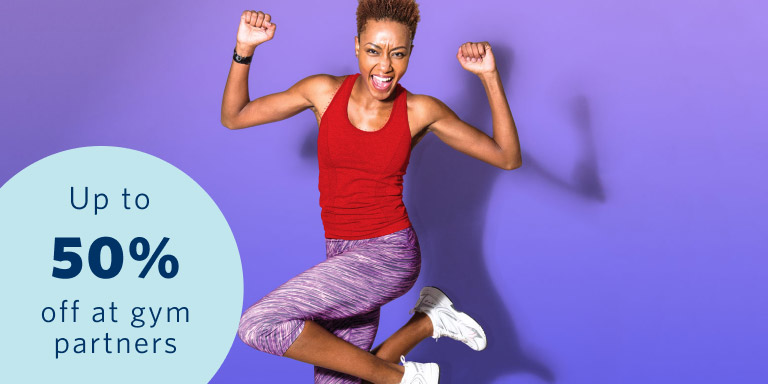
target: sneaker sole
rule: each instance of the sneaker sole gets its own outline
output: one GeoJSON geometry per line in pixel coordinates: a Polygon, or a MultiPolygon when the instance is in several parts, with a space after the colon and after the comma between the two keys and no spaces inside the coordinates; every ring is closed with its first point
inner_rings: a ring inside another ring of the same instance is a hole
{"type": "Polygon", "coordinates": [[[429,286],[422,288],[420,295],[431,293],[433,297],[442,295],[441,304],[447,304],[451,309],[462,321],[475,327],[479,332],[485,344],[476,349],[470,346],[473,350],[480,351],[484,350],[487,346],[487,339],[484,331],[481,325],[469,315],[464,312],[456,310],[448,296],[443,291],[436,287],[429,286]]]}

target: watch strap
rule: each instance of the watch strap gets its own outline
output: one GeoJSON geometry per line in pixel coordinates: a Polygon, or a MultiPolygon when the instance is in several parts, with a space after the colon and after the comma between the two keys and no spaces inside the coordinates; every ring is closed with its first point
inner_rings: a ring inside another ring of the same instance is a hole
{"type": "Polygon", "coordinates": [[[245,57],[238,54],[236,48],[234,50],[233,59],[236,63],[245,64],[250,64],[253,56],[249,56],[245,57]]]}

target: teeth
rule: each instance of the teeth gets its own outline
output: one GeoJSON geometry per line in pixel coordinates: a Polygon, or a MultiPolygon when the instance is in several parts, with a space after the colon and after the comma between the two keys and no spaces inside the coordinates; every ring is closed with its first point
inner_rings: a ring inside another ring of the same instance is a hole
{"type": "Polygon", "coordinates": [[[394,78],[392,77],[381,77],[374,75],[372,76],[377,80],[381,82],[389,82],[394,78]]]}

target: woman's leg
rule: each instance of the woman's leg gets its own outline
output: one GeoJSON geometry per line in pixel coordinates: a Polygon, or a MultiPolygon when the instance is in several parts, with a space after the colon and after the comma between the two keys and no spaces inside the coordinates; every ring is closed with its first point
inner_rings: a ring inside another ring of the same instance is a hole
{"type": "MultiPolygon", "coordinates": [[[[353,260],[343,260],[353,255],[338,256],[323,262],[298,275],[268,294],[248,309],[242,316],[238,334],[245,343],[261,351],[298,360],[331,370],[341,372],[376,383],[399,383],[404,367],[377,358],[366,349],[362,349],[335,335],[318,323],[329,319],[350,317],[364,311],[369,312],[380,307],[371,308],[375,303],[370,303],[355,297],[337,281],[340,276],[354,277],[352,269],[353,260]],[[328,269],[332,269],[339,273],[329,273],[328,269]]],[[[361,275],[353,280],[365,281],[361,275]]]]}
{"type": "Polygon", "coordinates": [[[436,340],[441,337],[447,337],[461,342],[477,352],[486,348],[487,340],[484,330],[478,322],[466,313],[456,310],[453,303],[443,291],[436,287],[423,287],[418,301],[410,313],[416,313],[413,318],[394,335],[373,351],[380,358],[390,360],[398,354],[405,354],[412,349],[419,338],[424,339],[431,336],[436,340]]]}
{"type": "Polygon", "coordinates": [[[353,246],[298,275],[261,299],[244,313],[238,333],[243,341],[255,348],[273,354],[289,357],[329,369],[345,373],[374,382],[397,383],[402,375],[402,366],[378,358],[369,352],[341,339],[312,320],[319,319],[341,319],[369,312],[404,294],[413,286],[420,270],[420,254],[414,232],[410,229],[377,238],[350,242],[353,246]]]}
{"type": "MultiPolygon", "coordinates": [[[[341,339],[349,342],[364,351],[370,351],[377,332],[380,318],[380,309],[375,309],[374,311],[349,318],[330,320],[326,321],[322,320],[315,321],[321,326],[341,339]]],[[[361,378],[318,366],[315,366],[315,384],[361,384],[361,378]]],[[[398,370],[403,367],[398,366],[398,370]]]]}
{"type": "Polygon", "coordinates": [[[400,383],[404,372],[403,367],[378,358],[366,350],[361,349],[334,335],[327,330],[311,320],[307,320],[303,331],[286,352],[284,356],[333,371],[347,374],[345,375],[328,375],[325,379],[338,379],[334,381],[326,381],[323,383],[359,383],[361,378],[374,383],[400,383]]]}
{"type": "Polygon", "coordinates": [[[433,329],[432,322],[426,314],[417,311],[412,318],[403,326],[397,331],[370,352],[382,359],[389,362],[397,363],[401,355],[406,355],[419,343],[433,334],[433,329]]]}

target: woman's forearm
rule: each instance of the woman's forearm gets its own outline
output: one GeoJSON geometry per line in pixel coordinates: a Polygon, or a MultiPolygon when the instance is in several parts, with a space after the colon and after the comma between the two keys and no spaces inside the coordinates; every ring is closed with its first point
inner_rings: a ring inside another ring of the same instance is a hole
{"type": "Polygon", "coordinates": [[[503,87],[498,71],[494,71],[480,74],[479,76],[487,94],[492,116],[493,135],[493,139],[505,155],[511,168],[516,168],[522,165],[522,160],[519,140],[516,128],[503,87]]]}
{"type": "MultiPolygon", "coordinates": [[[[225,127],[232,128],[233,123],[240,112],[250,101],[248,85],[248,79],[250,64],[243,64],[235,62],[233,58],[224,91],[221,113],[221,122],[225,127]]],[[[241,56],[252,56],[256,48],[238,45],[236,47],[237,53],[241,56]]]]}
{"type": "MultiPolygon", "coordinates": [[[[243,110],[250,102],[248,91],[248,77],[250,64],[236,63],[233,58],[224,91],[221,113],[221,123],[228,128],[233,129],[243,128],[248,125],[241,121],[240,115],[243,110]]],[[[241,56],[252,56],[257,46],[273,38],[277,26],[271,22],[271,15],[259,11],[245,10],[241,16],[237,34],[236,52],[241,56]]]]}

